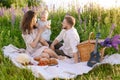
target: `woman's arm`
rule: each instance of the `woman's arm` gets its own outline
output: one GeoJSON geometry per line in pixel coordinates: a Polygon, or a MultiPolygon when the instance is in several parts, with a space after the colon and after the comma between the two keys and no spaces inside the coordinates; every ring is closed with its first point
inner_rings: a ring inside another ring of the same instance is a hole
{"type": "Polygon", "coordinates": [[[37,45],[41,37],[41,35],[44,30],[44,28],[40,28],[38,31],[38,33],[36,37],[30,45],[31,45],[31,47],[35,48],[37,45]]]}

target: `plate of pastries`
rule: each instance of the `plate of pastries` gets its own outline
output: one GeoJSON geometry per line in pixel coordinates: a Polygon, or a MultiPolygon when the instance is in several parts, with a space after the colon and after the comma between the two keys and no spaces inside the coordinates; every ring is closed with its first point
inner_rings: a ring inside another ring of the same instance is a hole
{"type": "Polygon", "coordinates": [[[38,61],[38,66],[51,66],[58,65],[58,62],[56,58],[38,58],[40,59],[34,58],[34,60],[38,61]]]}

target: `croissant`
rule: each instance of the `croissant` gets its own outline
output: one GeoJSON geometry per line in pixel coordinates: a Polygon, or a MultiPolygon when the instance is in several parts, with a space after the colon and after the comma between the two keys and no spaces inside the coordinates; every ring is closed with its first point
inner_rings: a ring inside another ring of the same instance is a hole
{"type": "Polygon", "coordinates": [[[46,58],[42,58],[39,60],[39,64],[37,65],[42,66],[47,66],[45,65],[51,66],[59,64],[58,63],[58,61],[54,58],[48,58],[50,59],[46,58]]]}
{"type": "Polygon", "coordinates": [[[58,61],[54,58],[50,58],[49,60],[49,64],[50,66],[53,65],[57,65],[58,63],[58,61]]]}
{"type": "Polygon", "coordinates": [[[45,66],[49,64],[49,59],[45,58],[41,58],[39,61],[39,64],[37,65],[41,66],[45,66]]]}

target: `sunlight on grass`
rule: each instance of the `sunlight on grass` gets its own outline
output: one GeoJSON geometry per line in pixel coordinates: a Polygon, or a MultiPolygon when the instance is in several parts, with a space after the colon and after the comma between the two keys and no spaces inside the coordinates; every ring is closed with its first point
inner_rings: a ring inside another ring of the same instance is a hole
{"type": "MultiPolygon", "coordinates": [[[[114,31],[113,35],[118,34],[120,34],[120,8],[104,9],[99,6],[95,5],[94,4],[92,8],[84,6],[84,11],[80,12],[73,7],[71,10],[69,10],[67,14],[70,14],[76,18],[76,24],[75,26],[77,29],[81,39],[81,42],[87,40],[88,40],[88,35],[91,31],[92,32],[96,33],[96,28],[100,22],[101,35],[101,39],[103,39],[107,37],[108,36],[111,25],[114,23],[118,26],[116,28],[114,31]],[[99,16],[101,19],[98,23],[98,18],[99,16]]],[[[12,44],[20,48],[25,48],[25,44],[22,38],[21,34],[20,25],[20,21],[24,13],[23,14],[22,8],[15,9],[16,14],[15,15],[15,22],[12,26],[11,21],[11,14],[13,13],[7,13],[10,11],[7,9],[5,9],[4,16],[3,14],[0,18],[0,49],[4,46],[9,45],[7,44],[12,44]]],[[[1,50],[0,51],[0,80],[41,80],[43,79],[38,79],[33,76],[31,72],[31,71],[24,69],[20,69],[13,65],[11,61],[7,58],[4,57],[1,50]]],[[[108,64],[104,64],[94,68],[94,69],[87,74],[85,74],[78,76],[74,79],[77,80],[119,80],[120,78],[120,65],[113,65],[115,66],[108,64]]],[[[52,29],[52,33],[51,40],[52,40],[59,34],[61,27],[61,23],[63,19],[67,12],[62,9],[60,9],[56,11],[51,11],[48,18],[52,20],[52,25],[51,23],[52,29]]],[[[106,48],[105,55],[109,54],[118,53],[120,53],[111,48],[107,49],[106,48]]],[[[56,79],[54,80],[58,80],[60,79],[56,79]]],[[[38,8],[37,6],[36,10],[38,8]]],[[[39,13],[40,15],[40,12],[39,13]]]]}

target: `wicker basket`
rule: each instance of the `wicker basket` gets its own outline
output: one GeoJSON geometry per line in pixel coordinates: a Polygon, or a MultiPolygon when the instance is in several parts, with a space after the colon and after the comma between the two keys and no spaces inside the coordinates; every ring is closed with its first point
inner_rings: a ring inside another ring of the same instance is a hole
{"type": "MultiPolygon", "coordinates": [[[[92,38],[93,32],[91,32],[89,36],[89,38],[87,42],[85,44],[84,42],[79,44],[77,47],[80,55],[80,60],[81,62],[88,61],[90,57],[90,53],[94,51],[95,45],[95,43],[91,43],[90,40],[91,36],[92,38]]],[[[104,55],[105,47],[100,50],[101,60],[102,60],[104,55]]]]}

